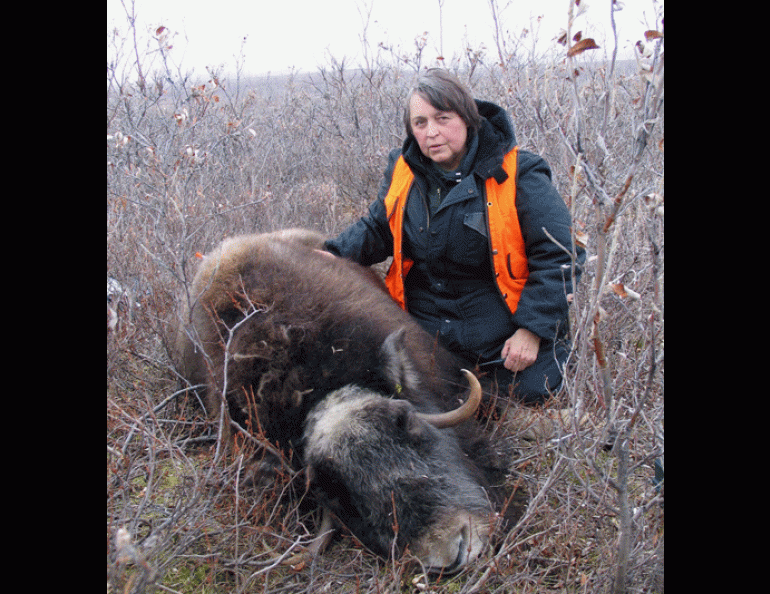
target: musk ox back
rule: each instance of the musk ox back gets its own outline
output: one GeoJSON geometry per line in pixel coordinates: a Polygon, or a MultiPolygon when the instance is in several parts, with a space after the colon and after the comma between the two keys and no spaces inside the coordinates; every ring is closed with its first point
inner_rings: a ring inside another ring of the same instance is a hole
{"type": "Polygon", "coordinates": [[[311,232],[296,231],[229,238],[203,259],[192,285],[188,323],[180,335],[184,374],[191,384],[206,384],[204,400],[210,413],[217,415],[224,400],[231,420],[253,431],[259,430],[286,453],[298,468],[306,468],[312,491],[325,510],[325,517],[340,520],[364,545],[384,556],[409,549],[426,567],[442,570],[459,568],[477,556],[487,542],[495,510],[493,482],[498,478],[489,446],[472,421],[460,422],[454,417],[464,386],[471,382],[474,403],[460,408],[460,420],[474,413],[480,394],[477,380],[467,371],[464,379],[454,360],[374,283],[369,272],[357,265],[313,250],[322,240],[311,232]]]}

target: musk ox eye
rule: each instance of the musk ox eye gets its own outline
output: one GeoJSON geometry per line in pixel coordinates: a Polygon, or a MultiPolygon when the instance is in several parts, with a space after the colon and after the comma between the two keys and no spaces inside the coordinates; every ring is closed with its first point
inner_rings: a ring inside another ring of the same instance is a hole
{"type": "Polygon", "coordinates": [[[407,401],[395,401],[392,413],[395,425],[399,432],[407,438],[411,442],[415,443],[421,441],[425,438],[426,426],[417,416],[412,406],[407,401]]]}

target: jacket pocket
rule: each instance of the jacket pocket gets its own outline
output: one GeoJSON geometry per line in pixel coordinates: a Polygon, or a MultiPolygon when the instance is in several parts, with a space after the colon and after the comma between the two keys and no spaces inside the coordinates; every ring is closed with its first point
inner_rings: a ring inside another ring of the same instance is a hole
{"type": "Polygon", "coordinates": [[[480,234],[486,239],[488,234],[484,213],[482,211],[477,213],[468,213],[464,215],[464,226],[474,230],[480,234]]]}
{"type": "Polygon", "coordinates": [[[488,260],[488,242],[485,216],[482,211],[463,214],[462,224],[455,234],[450,234],[447,240],[449,248],[448,253],[451,260],[463,266],[479,266],[488,260]]]}

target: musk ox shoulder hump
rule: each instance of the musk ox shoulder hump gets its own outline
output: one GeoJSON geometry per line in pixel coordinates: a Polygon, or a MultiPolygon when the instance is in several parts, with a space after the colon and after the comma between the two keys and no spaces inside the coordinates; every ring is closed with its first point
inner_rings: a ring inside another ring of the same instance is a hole
{"type": "Polygon", "coordinates": [[[326,237],[315,231],[297,228],[277,231],[269,233],[241,235],[226,238],[208,254],[204,257],[197,270],[192,286],[192,293],[217,311],[226,307],[230,301],[229,296],[242,292],[241,279],[244,270],[254,262],[269,261],[276,258],[281,259],[295,253],[298,245],[310,249],[321,249],[326,237]]]}

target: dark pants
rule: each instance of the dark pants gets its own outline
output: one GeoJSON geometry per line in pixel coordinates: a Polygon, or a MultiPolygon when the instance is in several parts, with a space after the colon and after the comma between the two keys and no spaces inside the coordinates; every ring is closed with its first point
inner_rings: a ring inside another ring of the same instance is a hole
{"type": "MultiPolygon", "coordinates": [[[[540,347],[538,357],[532,365],[521,371],[515,373],[506,369],[501,365],[490,365],[480,367],[479,371],[484,374],[480,379],[486,391],[490,391],[501,398],[512,397],[521,403],[533,405],[540,404],[555,394],[560,388],[562,384],[562,373],[568,354],[568,346],[564,341],[552,342],[542,340],[540,347]]],[[[483,363],[483,361],[468,361],[469,364],[483,363]]]]}

